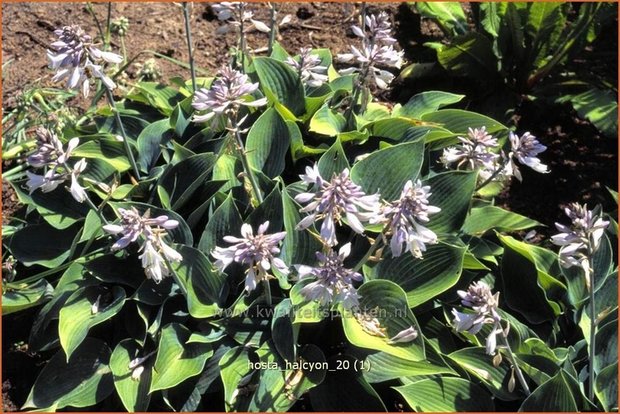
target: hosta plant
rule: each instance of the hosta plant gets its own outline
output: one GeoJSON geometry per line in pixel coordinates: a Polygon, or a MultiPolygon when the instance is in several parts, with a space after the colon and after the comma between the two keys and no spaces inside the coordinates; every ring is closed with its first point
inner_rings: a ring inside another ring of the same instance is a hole
{"type": "MultiPolygon", "coordinates": [[[[210,77],[167,84],[141,81],[119,100],[107,66],[123,59],[114,53],[97,49],[96,41],[75,26],[58,33],[71,39],[52,43],[50,57],[57,76],[86,93],[95,85],[108,96],[79,124],[36,130],[26,173],[11,176],[11,184],[25,208],[4,234],[3,315],[36,307],[29,348],[48,357],[22,408],[49,411],[71,408],[140,411],[188,411],[387,410],[399,399],[413,411],[576,410],[613,410],[617,405],[617,300],[612,218],[592,206],[570,206],[567,223],[557,224],[561,234],[549,240],[533,245],[522,234],[545,225],[495,205],[493,197],[525,167],[548,174],[545,147],[526,131],[514,131],[482,114],[454,108],[464,96],[430,90],[414,96],[405,104],[392,107],[371,97],[374,86],[387,87],[402,59],[391,37],[389,16],[368,14],[353,30],[357,37],[349,55],[335,59],[328,49],[305,49],[293,56],[275,42],[270,57],[249,55],[243,41],[228,65],[210,77]],[[338,60],[355,68],[339,72],[333,64],[338,60]]],[[[259,25],[238,4],[226,3],[218,9],[218,17],[243,31],[243,23],[259,25]]]]}

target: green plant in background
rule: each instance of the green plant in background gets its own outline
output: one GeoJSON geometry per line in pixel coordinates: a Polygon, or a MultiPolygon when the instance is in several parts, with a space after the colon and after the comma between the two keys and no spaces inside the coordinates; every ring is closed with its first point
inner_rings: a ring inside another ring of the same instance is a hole
{"type": "MultiPolygon", "coordinates": [[[[517,106],[524,99],[543,99],[558,103],[570,103],[581,117],[589,120],[605,135],[612,138],[617,135],[617,91],[613,85],[614,79],[605,79],[587,67],[572,69],[567,64],[597,38],[603,27],[613,24],[613,18],[617,13],[617,5],[610,3],[585,3],[577,7],[574,3],[548,2],[515,3],[511,2],[493,2],[473,3],[468,7],[456,2],[421,3],[410,3],[423,17],[431,19],[440,27],[447,39],[446,43],[430,42],[425,45],[436,50],[438,64],[453,76],[470,78],[479,82],[488,93],[483,97],[491,106],[499,106],[498,115],[517,106]]],[[[405,69],[403,76],[417,76],[419,64],[405,69]]]]}
{"type": "MultiPolygon", "coordinates": [[[[538,246],[521,239],[520,233],[544,224],[496,206],[492,197],[525,167],[547,174],[545,147],[530,133],[518,134],[485,114],[448,108],[465,97],[430,89],[395,107],[373,99],[367,81],[388,83],[394,75],[374,65],[375,51],[400,56],[394,44],[372,44],[368,31],[391,39],[388,15],[370,13],[354,31],[364,41],[355,70],[336,71],[330,50],[305,48],[293,57],[276,41],[269,57],[252,56],[241,38],[245,24],[255,24],[247,5],[225,3],[216,7],[220,19],[240,27],[239,51],[213,78],[200,77],[200,68],[194,67],[195,79],[167,84],[141,80],[117,102],[89,109],[81,120],[39,130],[24,164],[29,171],[8,177],[24,208],[3,230],[3,315],[37,307],[28,347],[49,357],[22,408],[52,411],[69,407],[137,411],[283,411],[300,409],[299,400],[319,411],[387,410],[392,387],[415,411],[491,411],[504,407],[529,411],[617,410],[617,310],[617,268],[613,252],[617,223],[597,209],[571,207],[572,227],[561,226],[553,241],[562,245],[558,255],[548,239],[538,246]]],[[[85,37],[77,36],[66,54],[79,76],[85,37]]],[[[191,26],[185,29],[191,54],[191,26]]]]}

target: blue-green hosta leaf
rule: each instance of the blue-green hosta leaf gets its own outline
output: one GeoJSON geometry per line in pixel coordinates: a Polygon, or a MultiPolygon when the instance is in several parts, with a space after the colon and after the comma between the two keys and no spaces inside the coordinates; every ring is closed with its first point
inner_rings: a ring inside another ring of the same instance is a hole
{"type": "Polygon", "coordinates": [[[227,351],[221,358],[219,364],[220,374],[224,388],[224,399],[226,406],[226,411],[233,411],[237,401],[237,398],[241,390],[237,389],[244,387],[245,383],[239,387],[241,379],[245,377],[250,371],[250,349],[242,346],[238,346],[227,351]]]}
{"type": "Polygon", "coordinates": [[[448,366],[441,355],[435,351],[433,347],[426,347],[426,360],[416,362],[407,360],[382,352],[373,353],[366,358],[365,363],[364,377],[370,383],[376,383],[403,377],[409,377],[424,376],[442,374],[452,374],[456,375],[456,372],[448,366]]]}
{"type": "Polygon", "coordinates": [[[521,412],[535,411],[566,412],[575,412],[589,408],[585,397],[580,390],[579,385],[574,378],[561,369],[554,377],[534,390],[530,396],[526,398],[519,410],[521,412]]]}
{"type": "Polygon", "coordinates": [[[331,109],[326,103],[314,114],[310,121],[309,131],[326,136],[335,136],[344,130],[346,124],[346,120],[343,115],[331,109]]]}
{"type": "Polygon", "coordinates": [[[424,115],[431,112],[434,112],[445,106],[460,102],[465,96],[441,91],[427,91],[415,95],[409,99],[407,103],[403,105],[398,104],[393,108],[392,116],[407,117],[415,119],[419,119],[424,115]]]}
{"type": "Polygon", "coordinates": [[[475,128],[486,127],[487,132],[492,134],[503,133],[507,131],[507,127],[495,120],[486,116],[473,112],[457,109],[443,109],[434,112],[430,112],[422,116],[422,121],[438,124],[444,128],[456,134],[462,135],[467,134],[469,128],[475,128]]]}
{"type": "Polygon", "coordinates": [[[72,245],[72,241],[78,236],[80,227],[79,222],[63,230],[55,229],[46,223],[27,225],[16,232],[8,241],[7,246],[12,255],[20,262],[27,266],[37,264],[49,268],[55,268],[64,262],[69,256],[72,245]]]}
{"type": "MultiPolygon", "coordinates": [[[[255,412],[284,412],[289,410],[297,400],[309,390],[324,381],[326,370],[326,361],[322,351],[317,346],[310,344],[300,350],[299,360],[290,361],[290,365],[284,365],[283,369],[261,369],[257,388],[248,407],[248,411],[255,412]]],[[[262,348],[258,352],[262,362],[277,361],[273,354],[273,350],[271,347],[264,353],[262,348]]]]}
{"type": "Polygon", "coordinates": [[[424,158],[424,141],[418,141],[396,145],[374,152],[354,165],[351,170],[351,179],[362,187],[367,194],[372,194],[380,192],[382,198],[390,201],[399,198],[405,184],[409,180],[415,181],[418,177],[424,158]]]}
{"type": "Polygon", "coordinates": [[[67,407],[90,407],[103,400],[111,394],[114,388],[112,375],[108,364],[110,357],[110,350],[104,342],[93,338],[86,338],[74,353],[72,359],[67,363],[64,352],[60,351],[55,354],[44,367],[37,378],[22,409],[31,408],[36,408],[42,411],[54,411],[67,407]]]}
{"type": "Polygon", "coordinates": [[[511,376],[511,365],[508,359],[504,357],[502,362],[497,368],[493,364],[493,356],[487,355],[485,347],[474,347],[472,348],[465,348],[454,352],[448,355],[448,357],[468,372],[482,381],[482,382],[494,396],[502,400],[509,401],[515,400],[519,398],[518,384],[514,391],[510,392],[508,386],[511,376]]]}
{"type": "Polygon", "coordinates": [[[422,123],[421,121],[405,117],[395,117],[377,120],[365,125],[365,128],[370,131],[370,135],[387,139],[394,141],[402,141],[406,140],[410,141],[413,139],[405,139],[407,131],[411,128],[421,127],[422,123]]]}
{"type": "Polygon", "coordinates": [[[186,295],[189,314],[196,318],[204,318],[218,315],[221,309],[221,302],[220,298],[225,282],[224,276],[217,273],[205,255],[199,250],[189,246],[175,245],[176,250],[184,257],[181,261],[172,265],[178,277],[177,281],[181,286],[186,295]]]}
{"type": "Polygon", "coordinates": [[[145,172],[149,172],[156,163],[160,156],[162,151],[162,147],[168,143],[172,137],[172,132],[170,128],[170,124],[168,119],[163,119],[149,125],[145,128],[141,132],[137,139],[137,145],[138,153],[136,161],[141,171],[145,172]]]}
{"type": "Polygon", "coordinates": [[[60,311],[59,318],[58,332],[61,344],[66,354],[67,360],[70,361],[72,355],[82,342],[87,336],[90,328],[106,321],[118,313],[125,303],[126,295],[124,289],[118,286],[114,286],[111,290],[98,286],[89,286],[78,289],[70,296],[60,311]]]}
{"type": "Polygon", "coordinates": [[[292,306],[290,299],[286,299],[275,306],[271,327],[273,344],[279,355],[287,361],[294,361],[296,358],[296,337],[294,330],[291,316],[292,306]]]}
{"type": "Polygon", "coordinates": [[[133,379],[132,374],[133,370],[129,368],[129,363],[135,358],[145,356],[141,354],[142,347],[135,341],[131,339],[125,339],[118,344],[112,353],[110,360],[110,368],[113,375],[115,388],[125,408],[129,412],[143,412],[147,411],[151,396],[149,393],[149,387],[151,380],[151,370],[153,358],[150,358],[143,364],[144,370],[138,379],[133,379]]]}
{"type": "Polygon", "coordinates": [[[262,171],[270,178],[274,178],[281,174],[285,167],[286,155],[290,145],[291,140],[289,134],[289,128],[284,120],[274,108],[269,108],[257,119],[250,129],[247,138],[246,147],[248,162],[252,168],[262,171]]]}
{"type": "Polygon", "coordinates": [[[494,405],[490,395],[483,389],[474,383],[462,378],[442,377],[423,379],[410,384],[393,388],[403,396],[411,408],[418,412],[486,412],[494,410],[494,405]]]}
{"type": "Polygon", "coordinates": [[[204,230],[197,248],[202,251],[205,255],[209,255],[216,246],[227,246],[230,244],[223,242],[223,237],[229,235],[238,236],[240,233],[240,229],[243,222],[240,214],[235,204],[232,194],[229,194],[225,201],[216,209],[210,218],[204,230]]]}
{"type": "Polygon", "coordinates": [[[385,280],[372,280],[363,284],[358,290],[360,297],[360,309],[368,315],[376,318],[384,332],[383,337],[379,336],[363,322],[359,316],[349,311],[344,311],[342,318],[343,327],[348,340],[356,346],[382,351],[394,356],[412,361],[422,361],[425,357],[424,344],[422,335],[416,319],[410,310],[405,292],[395,283],[385,280]],[[418,337],[409,342],[389,344],[389,339],[394,337],[402,331],[412,327],[418,332],[418,337]]]}
{"type": "Polygon", "coordinates": [[[91,159],[104,159],[107,163],[111,165],[119,172],[123,172],[131,168],[131,166],[127,158],[123,143],[116,140],[108,138],[106,139],[99,138],[84,143],[78,146],[71,154],[72,157],[87,158],[87,162],[91,159]]]}
{"type": "Polygon", "coordinates": [[[321,156],[318,162],[318,168],[321,175],[325,180],[330,180],[334,174],[340,174],[345,168],[349,168],[349,163],[341,143],[339,140],[336,140],[332,146],[321,156]]]}
{"type": "Polygon", "coordinates": [[[302,83],[298,75],[287,65],[274,59],[264,57],[254,58],[253,63],[261,85],[268,97],[271,94],[275,99],[296,116],[304,115],[305,110],[305,95],[302,83]]]}
{"type": "Polygon", "coordinates": [[[164,327],[161,332],[157,356],[153,367],[152,380],[149,393],[158,390],[168,389],[178,385],[187,379],[201,373],[207,360],[213,353],[210,344],[194,343],[186,344],[191,334],[190,330],[179,324],[173,323],[164,327]]]}
{"type": "Polygon", "coordinates": [[[561,306],[559,300],[565,293],[567,287],[549,273],[554,265],[557,257],[554,253],[546,249],[519,241],[509,236],[497,235],[504,247],[504,253],[501,265],[504,289],[502,293],[509,307],[518,311],[526,317],[531,323],[539,323],[552,319],[561,313],[561,306]],[[522,300],[527,297],[527,301],[522,300]]]}
{"type": "Polygon", "coordinates": [[[216,156],[211,153],[200,154],[194,155],[168,168],[162,175],[158,183],[158,192],[164,206],[164,198],[168,201],[170,208],[177,211],[190,200],[198,188],[206,182],[210,178],[212,170],[216,161],[216,156]]]}
{"type": "Polygon", "coordinates": [[[465,248],[444,243],[440,243],[436,245],[429,245],[422,259],[418,259],[408,252],[404,252],[400,257],[391,257],[388,253],[384,259],[374,266],[364,266],[364,273],[368,279],[386,279],[398,284],[406,293],[409,307],[413,308],[427,302],[456,284],[461,274],[465,248]]]}
{"type": "Polygon", "coordinates": [[[492,228],[502,232],[511,232],[526,229],[533,227],[543,225],[534,220],[516,213],[494,206],[483,206],[485,207],[472,208],[469,215],[467,217],[462,229],[465,233],[473,235],[481,235],[492,228]]]}
{"type": "Polygon", "coordinates": [[[6,287],[3,292],[2,299],[2,314],[6,315],[46,303],[51,297],[54,290],[52,286],[44,279],[41,279],[29,285],[25,284],[15,287],[6,287]]]}
{"type": "Polygon", "coordinates": [[[476,173],[457,171],[452,171],[436,175],[424,181],[424,184],[430,186],[431,195],[429,198],[429,204],[441,208],[441,212],[431,215],[427,227],[439,234],[455,232],[461,229],[469,209],[476,183],[476,173]]]}
{"type": "MultiPolygon", "coordinates": [[[[141,133],[149,124],[149,122],[140,117],[121,113],[121,119],[124,129],[131,144],[134,145],[138,137],[141,133]]],[[[98,131],[108,133],[117,136],[122,136],[120,128],[117,124],[115,116],[110,116],[105,118],[96,118],[95,121],[96,122],[98,131]]]]}
{"type": "Polygon", "coordinates": [[[307,231],[302,231],[296,230],[296,227],[303,217],[299,211],[299,206],[294,200],[290,193],[291,189],[288,186],[282,194],[284,229],[287,233],[281,248],[281,257],[287,264],[292,265],[303,264],[310,265],[314,263],[316,259],[315,251],[316,252],[321,250],[321,243],[307,231]]]}
{"type": "Polygon", "coordinates": [[[493,51],[493,46],[490,40],[482,34],[474,32],[470,32],[451,39],[450,45],[441,45],[437,50],[437,58],[440,64],[447,70],[458,76],[472,77],[477,78],[484,76],[488,77],[493,76],[497,76],[497,58],[493,51]]]}
{"type": "Polygon", "coordinates": [[[600,371],[595,381],[595,392],[598,398],[602,403],[604,411],[609,412],[616,409],[618,406],[618,363],[617,361],[600,371]]]}
{"type": "Polygon", "coordinates": [[[178,90],[156,82],[147,82],[143,81],[136,84],[136,87],[149,103],[160,111],[166,116],[170,116],[176,104],[181,101],[184,97],[178,90]]]}
{"type": "MultiPolygon", "coordinates": [[[[269,234],[281,231],[283,226],[283,211],[282,194],[279,183],[265,198],[262,204],[257,207],[248,217],[246,221],[253,227],[254,232],[256,232],[259,226],[263,224],[264,222],[269,221],[269,226],[267,232],[269,234]]],[[[238,231],[232,235],[239,235],[241,231],[237,230],[238,231]]]]}

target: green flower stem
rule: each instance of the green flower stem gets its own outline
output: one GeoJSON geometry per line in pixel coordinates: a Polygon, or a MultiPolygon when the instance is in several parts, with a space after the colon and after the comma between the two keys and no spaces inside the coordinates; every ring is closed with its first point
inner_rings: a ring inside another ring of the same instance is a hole
{"type": "Polygon", "coordinates": [[[196,91],[196,73],[195,69],[194,56],[192,44],[191,30],[190,23],[190,19],[187,1],[182,3],[183,8],[183,12],[185,25],[186,39],[189,55],[189,61],[192,83],[193,91],[196,91]]]}
{"type": "Polygon", "coordinates": [[[272,306],[272,299],[271,290],[269,282],[269,280],[263,280],[262,283],[264,287],[264,291],[266,300],[268,306],[272,306]]]}
{"type": "Polygon", "coordinates": [[[140,181],[140,174],[127,137],[121,118],[115,103],[113,95],[111,89],[105,88],[107,98],[110,104],[115,115],[116,121],[120,129],[123,140],[124,147],[133,170],[137,180],[140,181]]]}
{"type": "Polygon", "coordinates": [[[245,60],[246,46],[246,42],[244,30],[243,10],[242,9],[240,18],[239,35],[239,48],[241,52],[241,70],[244,74],[245,72],[245,60]]]}
{"type": "Polygon", "coordinates": [[[276,18],[277,14],[276,4],[274,2],[270,2],[270,29],[271,29],[269,37],[268,50],[268,56],[271,56],[276,38],[277,30],[278,29],[277,24],[276,18]]]}
{"type": "Polygon", "coordinates": [[[91,2],[87,2],[86,7],[87,7],[87,11],[90,13],[94,20],[97,27],[97,29],[101,38],[101,41],[105,43],[106,38],[105,33],[95,13],[91,2]]]}
{"type": "Polygon", "coordinates": [[[13,175],[15,175],[28,169],[28,167],[29,167],[27,163],[23,163],[7,171],[2,174],[2,178],[5,180],[10,181],[13,175]]]}
{"type": "Polygon", "coordinates": [[[384,237],[383,234],[379,234],[372,244],[367,252],[351,271],[356,272],[358,272],[362,267],[375,252],[379,247],[383,241],[384,237]]]}
{"type": "MultiPolygon", "coordinates": [[[[245,174],[249,179],[255,196],[258,202],[261,203],[263,202],[263,197],[256,177],[249,164],[243,141],[240,134],[239,129],[239,125],[233,125],[232,117],[229,117],[228,122],[228,126],[229,130],[233,131],[237,147],[243,167],[245,174]]],[[[237,118],[235,114],[234,118],[237,118]]]]}
{"type": "Polygon", "coordinates": [[[503,328],[500,336],[506,348],[507,352],[512,364],[517,376],[517,378],[527,396],[531,394],[530,390],[514,355],[511,348],[509,343],[504,329],[503,328]]]}
{"type": "Polygon", "coordinates": [[[106,28],[105,36],[104,41],[104,51],[105,49],[106,51],[110,44],[111,30],[111,22],[112,6],[112,2],[108,2],[107,7],[106,28]]]}
{"type": "MultiPolygon", "coordinates": [[[[594,390],[595,376],[594,365],[595,357],[596,335],[595,337],[596,329],[596,312],[594,290],[593,272],[590,266],[590,260],[588,259],[586,265],[584,268],[584,274],[589,293],[589,297],[590,301],[589,305],[590,309],[590,333],[589,356],[589,370],[588,393],[588,398],[592,401],[594,401],[594,390]]],[[[588,258],[592,256],[591,250],[589,245],[588,248],[588,258]]]]}
{"type": "Polygon", "coordinates": [[[477,192],[493,181],[498,175],[502,172],[509,161],[509,158],[504,158],[504,159],[501,164],[492,174],[489,178],[488,178],[482,183],[476,187],[475,192],[477,192]]]}

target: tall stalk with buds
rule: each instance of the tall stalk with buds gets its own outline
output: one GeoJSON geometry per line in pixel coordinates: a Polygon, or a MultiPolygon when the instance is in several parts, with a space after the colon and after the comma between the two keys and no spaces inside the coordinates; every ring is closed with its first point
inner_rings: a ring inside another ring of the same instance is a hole
{"type": "Polygon", "coordinates": [[[581,205],[576,202],[565,208],[565,212],[571,221],[571,225],[567,226],[559,223],[555,224],[560,233],[552,237],[553,244],[561,246],[559,253],[560,263],[564,268],[577,267],[583,270],[584,282],[589,295],[590,338],[589,351],[589,387],[588,396],[592,401],[594,398],[594,387],[595,377],[594,364],[596,341],[596,311],[594,290],[595,286],[593,263],[594,254],[598,249],[605,230],[610,223],[602,219],[602,209],[600,205],[592,210],[588,210],[586,205],[581,205]]]}

